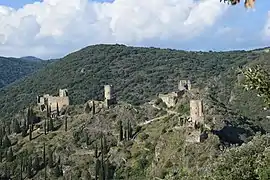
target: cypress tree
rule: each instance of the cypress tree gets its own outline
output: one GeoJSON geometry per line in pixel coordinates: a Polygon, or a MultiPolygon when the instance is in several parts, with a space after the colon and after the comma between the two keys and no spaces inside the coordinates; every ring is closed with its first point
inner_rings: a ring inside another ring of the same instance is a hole
{"type": "Polygon", "coordinates": [[[57,116],[61,115],[60,114],[58,102],[57,104],[57,116]]]}
{"type": "Polygon", "coordinates": [[[46,180],[47,178],[47,170],[46,166],[47,168],[46,163],[46,155],[45,146],[46,146],[44,142],[43,147],[43,157],[44,169],[45,173],[44,171],[44,177],[45,175],[44,179],[46,180]]]}
{"type": "Polygon", "coordinates": [[[89,105],[89,103],[87,103],[85,109],[85,113],[88,113],[86,114],[90,113],[91,109],[89,105]]]}
{"type": "Polygon", "coordinates": [[[94,116],[95,112],[95,103],[93,99],[92,104],[92,113],[94,116]]]}
{"type": "Polygon", "coordinates": [[[32,178],[33,175],[32,170],[32,160],[31,155],[29,158],[28,156],[27,163],[27,176],[28,178],[32,178]]]}
{"type": "Polygon", "coordinates": [[[47,135],[47,118],[45,118],[44,125],[44,134],[47,135]]]}
{"type": "Polygon", "coordinates": [[[20,180],[23,180],[23,158],[21,155],[20,160],[20,180]]]}
{"type": "Polygon", "coordinates": [[[127,139],[130,140],[130,121],[128,119],[127,126],[127,139]]]}
{"type": "Polygon", "coordinates": [[[53,131],[54,129],[53,119],[51,117],[49,120],[48,127],[48,131],[53,131]]]}
{"type": "Polygon", "coordinates": [[[3,139],[3,148],[7,148],[11,146],[11,142],[7,135],[5,135],[3,139]]]}
{"type": "Polygon", "coordinates": [[[102,133],[101,140],[101,177],[100,178],[101,180],[105,180],[105,176],[104,161],[104,151],[105,153],[104,149],[104,145],[103,142],[104,144],[103,139],[104,135],[102,133]]]}
{"type": "Polygon", "coordinates": [[[40,170],[40,163],[39,158],[37,154],[35,154],[33,162],[33,167],[36,172],[40,170]]]}
{"type": "Polygon", "coordinates": [[[0,147],[4,146],[3,145],[3,138],[4,134],[3,133],[3,128],[1,124],[0,129],[0,147]]]}
{"type": "Polygon", "coordinates": [[[29,139],[31,142],[32,138],[32,128],[33,124],[31,123],[29,131],[29,139]]]}
{"type": "Polygon", "coordinates": [[[14,119],[13,122],[13,131],[14,133],[18,134],[22,131],[21,130],[19,123],[17,119],[14,119]]]}
{"type": "Polygon", "coordinates": [[[100,165],[101,164],[99,159],[96,159],[95,173],[95,180],[98,180],[98,175],[100,171],[101,170],[100,165]]]}
{"type": "Polygon", "coordinates": [[[7,160],[8,162],[12,162],[13,160],[13,156],[14,158],[13,153],[12,147],[10,147],[7,152],[7,160]]]}
{"type": "Polygon", "coordinates": [[[46,106],[47,118],[51,117],[50,116],[49,106],[47,102],[46,106]]]}
{"type": "Polygon", "coordinates": [[[124,132],[124,139],[127,140],[127,132],[125,127],[124,132]]]}
{"type": "Polygon", "coordinates": [[[67,131],[67,117],[65,117],[65,131],[67,131]]]}
{"type": "Polygon", "coordinates": [[[123,141],[123,127],[121,119],[119,122],[119,131],[120,129],[119,136],[119,140],[122,141],[123,141]]]}
{"type": "Polygon", "coordinates": [[[48,147],[48,166],[51,168],[53,168],[54,164],[53,159],[53,152],[50,147],[49,149],[48,147]]]}

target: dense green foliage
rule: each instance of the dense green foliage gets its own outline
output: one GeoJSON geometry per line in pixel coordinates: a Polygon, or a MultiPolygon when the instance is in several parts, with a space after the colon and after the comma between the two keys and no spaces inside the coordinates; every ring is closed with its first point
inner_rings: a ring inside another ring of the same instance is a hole
{"type": "Polygon", "coordinates": [[[2,88],[7,85],[15,81],[32,73],[43,67],[50,62],[48,61],[32,61],[24,59],[0,57],[0,88],[2,88]]]}
{"type": "MultiPolygon", "coordinates": [[[[269,135],[254,134],[270,130],[270,121],[266,118],[267,112],[263,111],[263,99],[256,96],[257,91],[245,91],[237,79],[238,68],[260,64],[268,70],[270,63],[270,54],[249,51],[215,52],[189,52],[165,49],[128,47],[120,45],[98,45],[85,48],[50,64],[46,67],[21,80],[16,82],[0,91],[0,117],[4,120],[12,119],[12,124],[6,121],[1,125],[0,132],[0,174],[5,177],[13,176],[17,179],[24,177],[39,179],[61,179],[68,177],[72,179],[134,179],[181,179],[185,180],[194,179],[213,179],[217,180],[232,179],[246,180],[251,179],[265,180],[270,178],[270,140],[269,135]],[[104,111],[97,105],[93,113],[92,104],[82,104],[91,99],[103,99],[103,84],[110,84],[115,85],[117,95],[120,100],[137,105],[153,99],[157,93],[176,90],[178,81],[187,78],[192,81],[192,88],[198,88],[205,105],[206,124],[213,123],[213,117],[217,117],[213,126],[207,130],[208,138],[201,143],[185,143],[186,133],[190,130],[183,126],[189,113],[189,100],[191,91],[183,96],[176,107],[168,109],[161,99],[156,99],[154,103],[160,110],[151,105],[131,106],[123,102],[114,107],[104,111]],[[57,111],[57,118],[52,118],[49,110],[41,112],[34,108],[30,108],[20,115],[13,117],[15,113],[35,102],[36,95],[46,93],[57,94],[59,88],[68,88],[72,104],[79,104],[69,106],[65,111],[64,115],[57,111]],[[143,121],[160,118],[147,125],[140,125],[143,121]]],[[[264,84],[259,80],[259,86],[255,83],[254,89],[264,84]]]]}
{"type": "MultiPolygon", "coordinates": [[[[137,104],[145,102],[149,100],[158,93],[177,89],[177,84],[180,79],[191,79],[193,86],[204,87],[210,83],[213,78],[221,77],[236,67],[244,65],[260,56],[255,53],[243,51],[223,52],[190,52],[166,49],[149,48],[129,47],[122,45],[95,45],[83,49],[77,52],[68,55],[60,60],[48,65],[47,67],[35,73],[10,87],[0,90],[0,115],[2,117],[15,112],[30,103],[35,103],[36,95],[45,93],[56,94],[59,88],[68,88],[72,104],[79,104],[85,102],[93,97],[100,100],[103,96],[103,85],[108,84],[114,84],[118,98],[133,104],[137,104]]],[[[229,81],[231,87],[236,80],[236,76],[231,76],[229,81]]],[[[230,91],[230,87],[226,87],[226,91],[230,91]]]]}

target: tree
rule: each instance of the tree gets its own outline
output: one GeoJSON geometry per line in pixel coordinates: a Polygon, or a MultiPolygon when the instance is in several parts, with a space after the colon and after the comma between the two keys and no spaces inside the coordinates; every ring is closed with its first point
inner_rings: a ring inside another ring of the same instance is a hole
{"type": "Polygon", "coordinates": [[[263,97],[263,99],[268,108],[269,106],[270,108],[270,74],[265,71],[260,65],[257,65],[257,66],[250,68],[245,69],[240,71],[244,74],[245,78],[243,85],[246,90],[255,90],[258,94],[259,97],[263,97]]]}
{"type": "Polygon", "coordinates": [[[3,148],[7,148],[11,146],[11,142],[7,135],[5,135],[3,139],[3,148]]]}
{"type": "Polygon", "coordinates": [[[13,132],[17,134],[21,132],[21,129],[19,123],[17,119],[14,119],[13,122],[13,132]]]}
{"type": "Polygon", "coordinates": [[[57,116],[61,115],[60,114],[58,102],[57,104],[57,116]]]}
{"type": "Polygon", "coordinates": [[[122,141],[123,141],[123,127],[121,119],[119,122],[119,140],[122,141]]]}
{"type": "Polygon", "coordinates": [[[52,168],[54,167],[53,156],[53,152],[50,147],[49,149],[48,147],[48,165],[51,169],[52,168]]]}
{"type": "Polygon", "coordinates": [[[33,174],[32,169],[32,160],[31,156],[30,156],[27,161],[27,176],[28,178],[32,178],[33,174]]]}
{"type": "Polygon", "coordinates": [[[86,114],[90,113],[91,109],[89,103],[87,103],[85,109],[85,113],[88,113],[86,114]]]}
{"type": "MultiPolygon", "coordinates": [[[[255,2],[255,0],[245,0],[244,4],[245,8],[254,8],[255,2]]],[[[220,2],[222,2],[226,3],[227,1],[228,4],[235,5],[239,4],[241,1],[239,0],[220,0],[220,2]]]]}
{"type": "Polygon", "coordinates": [[[13,155],[13,151],[11,146],[8,150],[7,155],[7,160],[8,162],[12,162],[14,157],[13,155]]]}
{"type": "Polygon", "coordinates": [[[33,167],[36,172],[39,171],[40,167],[40,162],[39,158],[37,154],[35,154],[33,162],[33,167]]]}

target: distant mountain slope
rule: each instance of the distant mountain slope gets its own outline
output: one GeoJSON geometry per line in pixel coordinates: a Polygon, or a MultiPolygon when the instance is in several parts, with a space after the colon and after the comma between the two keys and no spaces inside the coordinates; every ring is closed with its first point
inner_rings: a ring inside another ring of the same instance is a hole
{"type": "Polygon", "coordinates": [[[0,57],[0,88],[2,88],[7,85],[25,76],[30,74],[43,67],[50,62],[48,61],[32,61],[16,58],[12,58],[0,57]]]}
{"type": "MultiPolygon", "coordinates": [[[[221,77],[235,68],[246,64],[258,58],[260,54],[243,51],[221,52],[190,52],[166,49],[150,48],[129,47],[122,45],[95,45],[84,48],[77,52],[72,53],[28,77],[0,91],[0,115],[6,115],[17,111],[30,103],[35,103],[36,95],[45,93],[56,94],[59,88],[68,88],[72,104],[82,103],[92,98],[100,99],[103,98],[103,84],[113,84],[119,99],[135,104],[146,102],[158,93],[177,89],[177,84],[179,80],[188,78],[192,80],[193,87],[204,87],[210,84],[212,78],[221,77]]],[[[222,93],[223,101],[229,101],[228,93],[230,93],[236,80],[236,74],[230,74],[229,83],[222,93]]]]}
{"type": "Polygon", "coordinates": [[[42,59],[32,56],[23,56],[25,57],[21,57],[20,59],[32,61],[42,61],[42,59]]]}

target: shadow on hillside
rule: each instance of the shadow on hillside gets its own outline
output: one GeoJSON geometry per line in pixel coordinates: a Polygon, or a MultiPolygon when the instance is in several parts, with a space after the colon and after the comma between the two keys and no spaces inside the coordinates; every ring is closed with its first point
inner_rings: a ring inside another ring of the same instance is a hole
{"type": "Polygon", "coordinates": [[[218,136],[221,141],[221,142],[225,143],[234,144],[240,144],[244,143],[245,135],[246,137],[247,131],[243,128],[236,127],[230,126],[226,126],[219,130],[213,130],[212,133],[218,136]]]}
{"type": "Polygon", "coordinates": [[[212,133],[218,136],[222,143],[227,144],[237,144],[241,145],[242,143],[247,142],[249,138],[257,133],[265,134],[266,132],[261,125],[258,124],[259,119],[251,119],[247,117],[243,116],[239,113],[237,112],[233,109],[228,108],[225,104],[221,102],[214,97],[210,96],[211,99],[213,104],[222,109],[219,109],[222,113],[225,118],[226,116],[226,120],[223,120],[223,123],[225,123],[225,126],[220,130],[212,130],[212,133]]]}
{"type": "Polygon", "coordinates": [[[238,121],[237,119],[238,123],[236,124],[232,124],[228,121],[226,121],[226,125],[220,130],[212,130],[212,133],[218,136],[222,143],[228,144],[237,144],[241,145],[243,143],[248,141],[248,138],[256,134],[257,133],[265,134],[266,132],[263,128],[250,122],[246,119],[246,121],[238,121]]]}

